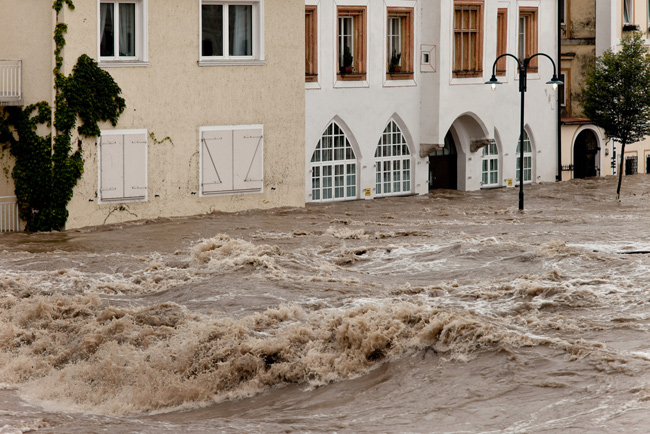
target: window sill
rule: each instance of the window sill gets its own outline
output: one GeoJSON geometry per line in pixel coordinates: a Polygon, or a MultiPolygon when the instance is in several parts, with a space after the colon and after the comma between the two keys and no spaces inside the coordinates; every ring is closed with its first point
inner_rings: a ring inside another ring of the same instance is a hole
{"type": "Polygon", "coordinates": [[[223,196],[229,196],[241,194],[258,194],[263,193],[263,188],[255,188],[253,189],[248,189],[228,190],[216,192],[200,192],[199,197],[204,198],[216,197],[223,196]]]}
{"type": "Polygon", "coordinates": [[[364,80],[341,80],[339,75],[337,76],[338,80],[334,83],[334,88],[369,88],[370,86],[367,80],[363,79],[364,80]]]}
{"type": "Polygon", "coordinates": [[[222,60],[198,60],[198,66],[202,67],[219,66],[263,66],[266,64],[266,60],[249,59],[241,60],[237,60],[226,59],[222,60]]]}
{"type": "Polygon", "coordinates": [[[412,87],[417,85],[415,80],[413,78],[407,79],[404,78],[400,79],[391,79],[390,74],[386,74],[386,79],[383,84],[384,87],[412,87]]]}
{"type": "Polygon", "coordinates": [[[317,82],[306,82],[305,84],[305,88],[306,90],[321,89],[321,87],[319,83],[317,82]]]}
{"type": "Polygon", "coordinates": [[[97,203],[100,205],[120,203],[146,202],[148,202],[148,201],[147,197],[143,196],[138,196],[140,197],[121,198],[105,199],[99,199],[97,203]]]}
{"type": "Polygon", "coordinates": [[[98,66],[102,68],[123,67],[145,67],[149,66],[149,61],[141,61],[137,60],[133,61],[108,60],[100,60],[98,66]]]}

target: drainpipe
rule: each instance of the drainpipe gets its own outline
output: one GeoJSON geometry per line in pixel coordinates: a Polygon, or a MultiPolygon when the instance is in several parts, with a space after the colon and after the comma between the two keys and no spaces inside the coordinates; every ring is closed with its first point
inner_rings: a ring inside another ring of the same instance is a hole
{"type": "MultiPolygon", "coordinates": [[[[562,155],[561,132],[561,113],[560,92],[557,92],[557,126],[556,124],[557,134],[557,181],[562,181],[562,155]]],[[[557,21],[557,65],[559,76],[562,70],[561,67],[561,15],[563,15],[564,9],[564,0],[558,0],[557,21]]],[[[568,92],[567,83],[564,83],[563,88],[568,92]]],[[[566,23],[567,17],[563,17],[566,23]]]]}

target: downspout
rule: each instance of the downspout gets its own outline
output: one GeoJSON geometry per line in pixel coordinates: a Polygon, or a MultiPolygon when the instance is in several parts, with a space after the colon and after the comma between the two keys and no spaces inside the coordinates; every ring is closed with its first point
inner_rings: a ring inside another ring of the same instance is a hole
{"type": "MultiPolygon", "coordinates": [[[[561,132],[561,98],[559,90],[557,93],[557,123],[556,127],[557,131],[557,174],[556,181],[562,181],[562,155],[561,132]]],[[[562,52],[561,47],[561,15],[563,15],[564,8],[563,8],[565,0],[558,0],[557,21],[557,61],[558,75],[561,75],[561,56],[562,52]]],[[[562,87],[567,91],[568,91],[566,82],[562,87]]],[[[566,22],[567,17],[564,18],[566,22]]]]}

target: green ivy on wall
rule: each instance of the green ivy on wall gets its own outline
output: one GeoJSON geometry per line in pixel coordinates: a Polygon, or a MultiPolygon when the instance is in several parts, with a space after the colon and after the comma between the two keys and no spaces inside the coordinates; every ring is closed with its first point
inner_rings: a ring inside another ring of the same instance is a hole
{"type": "MultiPolygon", "coordinates": [[[[98,122],[110,121],[114,127],[125,108],[125,100],[120,96],[121,90],[109,73],[101,69],[93,59],[84,54],[80,56],[70,75],[66,77],[61,71],[63,60],[62,54],[67,28],[66,23],[57,23],[54,31],[55,51],[55,67],[53,71],[56,94],[54,104],[54,123],[55,135],[40,136],[37,131],[40,124],[51,128],[52,110],[46,101],[24,107],[6,107],[0,114],[0,145],[16,159],[12,173],[20,216],[26,223],[25,231],[48,231],[64,229],[68,216],[67,206],[73,195],[73,190],[83,173],[83,162],[81,148],[72,151],[73,130],[78,123],[77,133],[86,137],[96,137],[100,135],[98,122]]],[[[58,16],[64,4],[74,11],[73,0],[55,0],[52,5],[58,16]]]]}

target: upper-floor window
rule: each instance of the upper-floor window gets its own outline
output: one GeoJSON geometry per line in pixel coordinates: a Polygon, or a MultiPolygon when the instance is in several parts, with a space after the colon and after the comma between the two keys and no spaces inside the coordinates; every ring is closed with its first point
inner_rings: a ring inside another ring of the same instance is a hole
{"type": "Polygon", "coordinates": [[[317,32],[318,28],[317,23],[317,6],[306,6],[305,13],[305,74],[307,82],[314,82],[318,80],[318,54],[317,47],[318,49],[317,32]]]}
{"type": "Polygon", "coordinates": [[[99,57],[101,62],[120,61],[146,61],[146,0],[101,0],[99,4],[99,21],[98,25],[99,57]]]}
{"type": "MultiPolygon", "coordinates": [[[[538,9],[534,7],[522,7],[519,11],[518,49],[518,57],[521,59],[527,58],[536,53],[537,53],[538,43],[538,15],[537,13],[538,9]]],[[[537,72],[538,68],[538,58],[534,57],[530,62],[528,66],[528,72],[537,72]]]]}
{"type": "Polygon", "coordinates": [[[338,79],[343,80],[361,80],[365,79],[366,69],[366,6],[338,6],[337,12],[338,16],[337,47],[338,79]]]}
{"type": "Polygon", "coordinates": [[[633,24],[634,20],[633,19],[633,1],[631,0],[623,0],[623,24],[633,24]]]}
{"type": "Polygon", "coordinates": [[[202,0],[201,5],[200,30],[201,34],[200,57],[203,62],[217,61],[262,60],[261,14],[262,6],[262,1],[224,1],[202,0]]]}
{"type": "Polygon", "coordinates": [[[483,0],[456,0],[454,3],[454,45],[453,72],[453,77],[477,77],[482,75],[483,30],[483,0]]]}
{"type": "Polygon", "coordinates": [[[391,79],[413,79],[413,8],[407,8],[389,7],[387,10],[388,21],[387,22],[387,72],[391,79]]]}
{"type": "MultiPolygon", "coordinates": [[[[496,53],[497,57],[507,52],[507,8],[499,8],[497,14],[497,51],[496,53]]],[[[496,75],[502,76],[506,75],[506,57],[502,57],[497,63],[496,68],[496,75]]]]}

